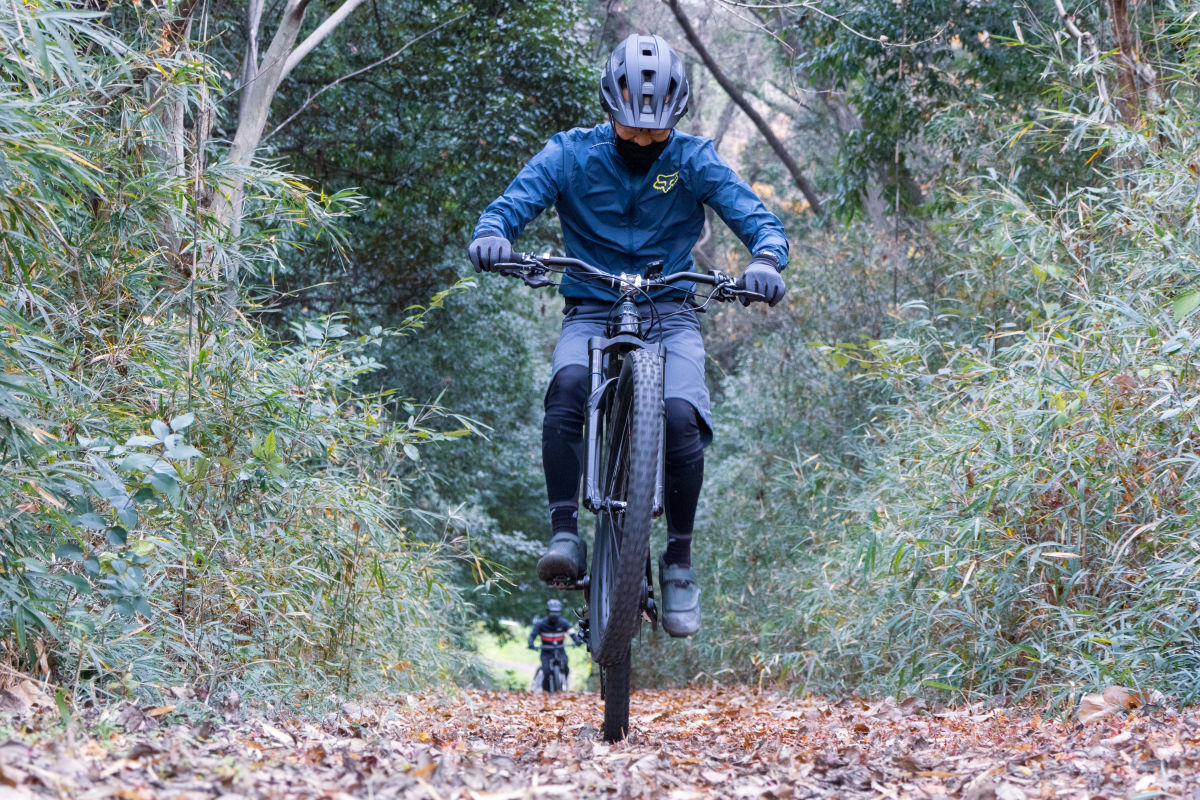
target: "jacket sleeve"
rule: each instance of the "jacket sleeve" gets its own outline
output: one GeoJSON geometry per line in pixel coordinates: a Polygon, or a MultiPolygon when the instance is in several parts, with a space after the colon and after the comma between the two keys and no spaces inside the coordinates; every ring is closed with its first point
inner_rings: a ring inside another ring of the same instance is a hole
{"type": "Polygon", "coordinates": [[[542,618],[538,618],[534,621],[528,640],[527,647],[534,647],[535,639],[541,632],[544,622],[542,618]]]}
{"type": "Polygon", "coordinates": [[[769,211],[747,183],[738,177],[732,168],[718,155],[712,142],[707,140],[694,161],[694,190],[702,202],[712,207],[752,253],[769,252],[777,257],[780,270],[788,263],[789,244],[780,219],[769,211]]]}
{"type": "Polygon", "coordinates": [[[559,133],[554,136],[537,155],[533,157],[510,184],[503,194],[488,205],[481,215],[474,229],[473,238],[489,234],[499,234],[511,242],[516,239],[527,224],[556,201],[564,181],[567,143],[565,133],[559,133]]]}

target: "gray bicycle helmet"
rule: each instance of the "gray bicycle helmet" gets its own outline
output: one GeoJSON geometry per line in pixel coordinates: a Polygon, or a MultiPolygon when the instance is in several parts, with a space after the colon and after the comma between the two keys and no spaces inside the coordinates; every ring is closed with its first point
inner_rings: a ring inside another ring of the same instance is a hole
{"type": "Polygon", "coordinates": [[[662,37],[655,35],[634,35],[628,37],[614,49],[606,64],[601,78],[600,95],[605,108],[616,122],[631,127],[655,129],[672,129],[688,109],[689,89],[681,58],[662,37]],[[628,97],[622,92],[628,88],[628,97]]]}
{"type": "Polygon", "coordinates": [[[562,610],[562,602],[556,599],[547,600],[547,612],[554,614],[559,614],[562,610]]]}

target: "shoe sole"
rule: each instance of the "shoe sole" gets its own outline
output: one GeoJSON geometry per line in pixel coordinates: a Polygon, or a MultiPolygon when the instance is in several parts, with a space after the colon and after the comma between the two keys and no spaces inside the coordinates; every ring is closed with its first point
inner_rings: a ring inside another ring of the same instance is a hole
{"type": "Polygon", "coordinates": [[[696,627],[689,631],[683,632],[678,629],[672,630],[668,624],[664,615],[662,623],[663,630],[673,638],[689,638],[698,632],[701,626],[697,623],[696,627]]]}
{"type": "Polygon", "coordinates": [[[537,573],[540,580],[547,583],[559,581],[575,581],[581,576],[573,560],[565,556],[547,555],[540,559],[537,565],[537,573]]]}

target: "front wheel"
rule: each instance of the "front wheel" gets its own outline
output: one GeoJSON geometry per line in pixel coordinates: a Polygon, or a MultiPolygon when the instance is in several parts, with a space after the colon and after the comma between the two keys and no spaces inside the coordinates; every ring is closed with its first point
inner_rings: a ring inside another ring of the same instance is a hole
{"type": "Polygon", "coordinates": [[[566,686],[566,678],[561,664],[555,663],[550,675],[550,692],[559,692],[565,690],[566,686]]]}
{"type": "Polygon", "coordinates": [[[663,420],[662,362],[657,354],[638,348],[627,353],[611,401],[605,440],[602,506],[598,514],[589,591],[590,609],[590,633],[594,660],[603,667],[615,667],[622,662],[628,663],[630,642],[636,633],[642,608],[663,420]]]}
{"type": "Polygon", "coordinates": [[[628,649],[624,656],[611,666],[602,668],[601,675],[601,685],[605,706],[604,711],[603,734],[605,741],[612,742],[623,740],[628,733],[629,723],[629,704],[631,680],[631,656],[628,649]]]}

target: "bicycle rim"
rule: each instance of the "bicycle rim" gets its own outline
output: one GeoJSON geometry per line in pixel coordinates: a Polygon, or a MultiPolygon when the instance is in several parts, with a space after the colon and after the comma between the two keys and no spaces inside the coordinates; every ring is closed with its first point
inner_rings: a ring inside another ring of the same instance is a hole
{"type": "Polygon", "coordinates": [[[662,421],[662,371],[660,358],[647,350],[632,350],[626,357],[615,389],[607,433],[603,489],[606,506],[598,513],[590,586],[590,629],[594,638],[592,646],[593,659],[607,668],[628,659],[629,644],[638,627],[647,562],[662,421]]]}

